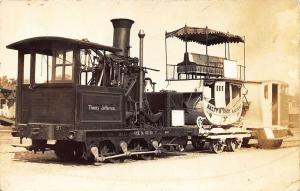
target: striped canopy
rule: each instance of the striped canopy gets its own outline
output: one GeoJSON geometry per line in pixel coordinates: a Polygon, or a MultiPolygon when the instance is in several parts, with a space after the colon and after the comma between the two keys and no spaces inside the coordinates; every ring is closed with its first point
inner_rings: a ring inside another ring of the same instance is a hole
{"type": "Polygon", "coordinates": [[[207,28],[202,28],[190,27],[186,26],[171,32],[166,32],[165,37],[168,38],[172,37],[176,37],[186,42],[194,42],[208,46],[213,45],[225,43],[237,43],[244,42],[243,38],[237,35],[234,35],[227,32],[227,33],[222,32],[207,28]]]}

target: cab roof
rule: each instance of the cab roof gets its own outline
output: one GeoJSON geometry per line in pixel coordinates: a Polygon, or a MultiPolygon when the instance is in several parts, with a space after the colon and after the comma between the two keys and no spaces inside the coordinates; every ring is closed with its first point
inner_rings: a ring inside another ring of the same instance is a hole
{"type": "Polygon", "coordinates": [[[29,53],[32,51],[36,51],[34,52],[50,55],[52,55],[52,50],[54,47],[63,48],[67,48],[65,49],[72,48],[93,49],[108,51],[114,53],[121,51],[121,49],[115,47],[102,45],[97,43],[90,42],[87,40],[80,40],[61,37],[53,36],[39,36],[41,37],[36,37],[25,39],[5,46],[9,49],[19,50],[24,52],[25,53],[29,53]]]}

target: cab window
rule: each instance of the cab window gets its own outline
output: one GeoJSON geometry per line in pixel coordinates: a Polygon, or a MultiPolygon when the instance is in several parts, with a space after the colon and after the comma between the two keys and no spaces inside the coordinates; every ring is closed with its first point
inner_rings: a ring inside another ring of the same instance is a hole
{"type": "Polygon", "coordinates": [[[40,53],[24,54],[24,68],[23,72],[24,72],[23,84],[30,84],[30,76],[33,75],[35,84],[54,83],[69,83],[73,81],[73,50],[55,50],[53,51],[48,51],[46,54],[40,53]],[[33,68],[34,73],[32,75],[30,72],[31,62],[33,62],[34,70],[33,68]]]}
{"type": "Polygon", "coordinates": [[[73,80],[73,51],[71,50],[55,50],[54,53],[54,58],[52,64],[52,82],[69,82],[73,80]]]}
{"type": "Polygon", "coordinates": [[[34,83],[39,84],[47,83],[51,80],[52,60],[52,55],[41,54],[37,53],[32,53],[34,54],[24,54],[24,59],[23,78],[23,84],[30,84],[30,75],[34,75],[34,83]],[[30,74],[31,60],[33,59],[34,61],[34,74],[30,74]]]}
{"type": "Polygon", "coordinates": [[[36,54],[35,75],[35,83],[40,84],[44,83],[48,83],[49,82],[51,78],[52,68],[52,56],[41,54],[36,54]]]}
{"type": "Polygon", "coordinates": [[[23,77],[23,84],[29,84],[30,82],[30,61],[31,55],[29,54],[24,54],[24,62],[23,77]]]}

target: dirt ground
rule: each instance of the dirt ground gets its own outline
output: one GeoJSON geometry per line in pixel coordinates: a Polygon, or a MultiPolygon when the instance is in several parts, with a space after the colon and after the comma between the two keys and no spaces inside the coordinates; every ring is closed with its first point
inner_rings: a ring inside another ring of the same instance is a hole
{"type": "Polygon", "coordinates": [[[278,149],[274,150],[266,150],[254,148],[244,148],[237,152],[224,152],[220,154],[213,154],[206,151],[189,152],[185,152],[179,155],[158,158],[150,161],[139,161],[127,160],[123,163],[115,164],[102,164],[98,165],[77,163],[64,163],[59,161],[55,156],[53,152],[48,152],[44,154],[34,154],[21,148],[15,148],[10,145],[18,142],[18,139],[12,139],[8,130],[0,130],[0,190],[5,191],[33,191],[38,190],[53,191],[68,190],[72,191],[87,190],[108,190],[112,191],[116,190],[152,190],[167,191],[186,190],[190,191],[197,190],[208,190],[215,191],[222,190],[239,191],[243,190],[248,191],[293,191],[300,190],[299,146],[289,144],[278,149]]]}

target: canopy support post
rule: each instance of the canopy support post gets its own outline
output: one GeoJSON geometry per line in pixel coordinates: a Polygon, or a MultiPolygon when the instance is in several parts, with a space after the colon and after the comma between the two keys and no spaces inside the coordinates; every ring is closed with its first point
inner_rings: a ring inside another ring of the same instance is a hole
{"type": "Polygon", "coordinates": [[[187,61],[188,57],[187,50],[187,40],[186,36],[187,30],[187,26],[186,24],[184,30],[185,28],[185,52],[184,56],[185,66],[185,72],[186,78],[188,78],[187,71],[187,61]]]}
{"type": "Polygon", "coordinates": [[[230,61],[230,45],[231,44],[227,43],[228,47],[228,58],[230,61]]]}
{"type": "Polygon", "coordinates": [[[226,41],[225,44],[225,59],[227,59],[226,50],[226,41]]]}
{"type": "MultiPolygon", "coordinates": [[[[185,55],[188,55],[187,48],[187,41],[185,41],[185,55]]],[[[185,63],[187,66],[187,59],[183,58],[185,59],[185,63]]],[[[185,39],[186,39],[186,38],[185,37],[185,39]]]]}
{"type": "Polygon", "coordinates": [[[167,51],[167,36],[166,38],[167,31],[165,31],[165,54],[166,68],[166,80],[168,80],[168,66],[167,51]]]}
{"type": "Polygon", "coordinates": [[[206,45],[206,51],[207,63],[208,61],[208,45],[207,47],[208,39],[208,32],[207,31],[208,27],[206,25],[205,31],[206,37],[205,41],[206,39],[205,47],[206,45]]]}
{"type": "Polygon", "coordinates": [[[245,40],[245,35],[244,37],[244,68],[243,66],[244,73],[243,71],[244,75],[244,81],[245,79],[245,55],[246,57],[245,45],[246,41],[245,40]]]}

